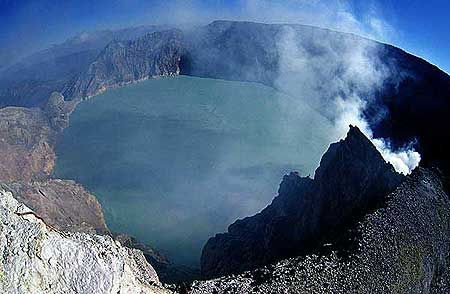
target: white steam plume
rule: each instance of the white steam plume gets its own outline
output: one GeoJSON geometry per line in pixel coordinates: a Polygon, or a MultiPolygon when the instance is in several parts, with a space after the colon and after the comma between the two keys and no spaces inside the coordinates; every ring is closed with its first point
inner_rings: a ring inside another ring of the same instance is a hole
{"type": "MultiPolygon", "coordinates": [[[[420,163],[420,154],[414,150],[412,142],[400,150],[392,150],[389,142],[381,138],[374,138],[373,133],[363,115],[366,104],[374,98],[374,93],[382,87],[384,82],[390,75],[388,68],[379,60],[377,52],[379,47],[375,42],[359,38],[352,35],[340,36],[326,32],[309,32],[304,30],[299,32],[297,28],[286,25],[281,35],[278,43],[280,55],[280,74],[276,82],[276,86],[290,95],[307,103],[328,118],[333,124],[334,131],[331,133],[330,142],[345,137],[350,124],[358,126],[365,135],[370,138],[385,160],[391,163],[398,172],[408,174],[420,163]]],[[[346,22],[346,26],[354,26],[353,31],[363,31],[363,27],[351,14],[337,11],[336,13],[352,20],[346,22]]],[[[376,24],[376,34],[380,34],[382,28],[381,21],[371,20],[371,24],[376,24]]]]}
{"type": "Polygon", "coordinates": [[[336,129],[341,135],[343,137],[348,129],[349,124],[358,126],[361,131],[369,138],[386,161],[392,164],[397,172],[407,175],[416,167],[417,167],[421,159],[420,154],[414,150],[412,143],[405,147],[395,151],[392,150],[389,141],[382,138],[374,138],[371,130],[366,120],[362,116],[362,111],[364,108],[364,103],[357,98],[347,100],[343,100],[341,97],[336,100],[339,114],[338,115],[338,119],[335,124],[336,129]]]}

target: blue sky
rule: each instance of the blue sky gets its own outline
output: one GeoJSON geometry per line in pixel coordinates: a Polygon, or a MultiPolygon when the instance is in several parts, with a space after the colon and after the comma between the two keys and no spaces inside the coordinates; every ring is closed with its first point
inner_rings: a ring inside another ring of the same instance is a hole
{"type": "Polygon", "coordinates": [[[45,48],[80,32],[109,28],[117,28],[135,25],[159,23],[204,23],[216,18],[243,19],[268,22],[293,22],[310,24],[363,34],[395,45],[424,58],[450,73],[450,0],[372,0],[364,1],[350,0],[346,1],[340,0],[226,0],[184,0],[147,1],[139,0],[99,0],[95,1],[69,0],[64,1],[50,0],[0,0],[0,63],[8,62],[36,50],[45,48]]]}

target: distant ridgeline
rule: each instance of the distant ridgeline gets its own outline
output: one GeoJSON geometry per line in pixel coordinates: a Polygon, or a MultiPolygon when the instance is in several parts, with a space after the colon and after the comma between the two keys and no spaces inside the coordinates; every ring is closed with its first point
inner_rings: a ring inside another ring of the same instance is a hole
{"type": "MultiPolygon", "coordinates": [[[[378,83],[363,87],[353,84],[351,94],[365,99],[366,107],[364,113],[376,137],[390,138],[394,147],[401,147],[407,143],[417,140],[419,151],[422,155],[422,165],[437,164],[450,175],[450,134],[443,128],[450,124],[450,77],[433,65],[400,49],[356,36],[304,25],[263,24],[247,22],[215,21],[210,24],[199,28],[182,30],[153,26],[95,33],[86,38],[76,38],[29,57],[19,64],[11,67],[0,74],[0,106],[12,105],[29,107],[43,106],[52,91],[62,91],[66,100],[79,99],[92,96],[110,88],[149,78],[182,74],[221,79],[253,81],[283,89],[284,84],[290,82],[279,78],[285,72],[288,76],[296,70],[285,66],[288,55],[305,54],[315,68],[314,62],[322,60],[326,66],[330,66],[329,76],[319,73],[316,87],[324,91],[319,103],[312,106],[325,109],[328,99],[349,93],[327,93],[334,83],[348,78],[344,69],[346,62],[353,62],[350,66],[363,66],[358,58],[363,57],[376,60],[376,71],[387,73],[378,83]],[[361,56],[347,54],[355,48],[364,48],[361,56]]],[[[367,80],[375,76],[368,73],[367,80]]]]}
{"type": "MultiPolygon", "coordinates": [[[[261,24],[248,22],[215,21],[208,25],[194,29],[180,30],[154,26],[134,28],[114,32],[108,31],[76,41],[72,39],[26,59],[21,63],[2,72],[0,76],[0,106],[10,105],[31,107],[44,105],[51,92],[60,90],[68,100],[90,97],[110,88],[154,77],[184,74],[202,77],[260,82],[275,87],[281,87],[279,78],[283,57],[290,48],[284,45],[287,41],[302,48],[313,61],[317,56],[333,64],[332,77],[323,77],[317,86],[326,89],[336,80],[344,79],[345,72],[339,70],[351,57],[345,52],[354,47],[369,47],[364,54],[377,60],[376,67],[389,74],[376,89],[357,88],[355,94],[366,99],[367,106],[364,113],[376,137],[390,138],[395,148],[417,139],[423,165],[438,164],[446,171],[450,171],[450,156],[447,151],[450,146],[449,132],[441,132],[439,127],[450,124],[450,77],[436,67],[423,60],[394,47],[348,34],[302,25],[261,24]]],[[[327,102],[328,96],[324,94],[323,100],[327,102]]]]}

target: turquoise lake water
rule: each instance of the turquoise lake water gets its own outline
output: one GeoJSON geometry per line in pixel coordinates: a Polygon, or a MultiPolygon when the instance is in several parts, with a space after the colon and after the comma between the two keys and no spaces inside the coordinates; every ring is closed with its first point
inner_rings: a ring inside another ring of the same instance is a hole
{"type": "Polygon", "coordinates": [[[294,169],[304,175],[312,174],[329,143],[330,123],[306,105],[269,87],[254,83],[224,81],[181,76],[177,77],[151,80],[121,88],[114,89],[81,103],[70,117],[70,126],[64,131],[56,149],[58,158],[54,176],[79,181],[97,196],[104,210],[107,223],[112,231],[127,233],[158,249],[175,262],[187,265],[198,265],[202,247],[209,237],[226,230],[227,226],[237,219],[254,214],[269,204],[275,195],[283,175],[294,169]]]}

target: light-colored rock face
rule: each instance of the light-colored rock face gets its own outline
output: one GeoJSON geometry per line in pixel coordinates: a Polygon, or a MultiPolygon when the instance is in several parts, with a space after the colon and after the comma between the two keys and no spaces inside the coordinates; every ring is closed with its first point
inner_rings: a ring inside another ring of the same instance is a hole
{"type": "Polygon", "coordinates": [[[107,236],[92,235],[81,233],[61,233],[48,226],[27,207],[16,200],[10,192],[0,191],[0,293],[135,293],[166,293],[166,290],[161,287],[156,272],[145,260],[142,252],[124,247],[107,236]]]}

